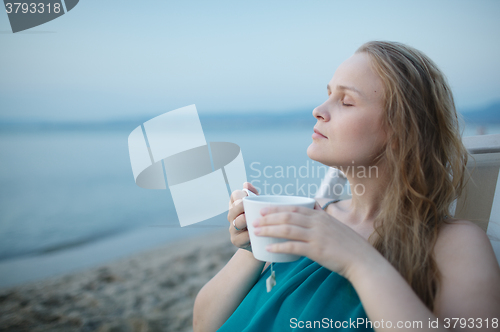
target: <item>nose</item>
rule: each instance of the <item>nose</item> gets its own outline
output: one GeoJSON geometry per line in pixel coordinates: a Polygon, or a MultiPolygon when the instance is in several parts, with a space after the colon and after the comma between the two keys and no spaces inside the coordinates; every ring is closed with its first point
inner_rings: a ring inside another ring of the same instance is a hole
{"type": "Polygon", "coordinates": [[[326,122],[330,120],[330,115],[326,106],[325,103],[317,107],[313,110],[313,115],[317,120],[324,121],[326,122]]]}

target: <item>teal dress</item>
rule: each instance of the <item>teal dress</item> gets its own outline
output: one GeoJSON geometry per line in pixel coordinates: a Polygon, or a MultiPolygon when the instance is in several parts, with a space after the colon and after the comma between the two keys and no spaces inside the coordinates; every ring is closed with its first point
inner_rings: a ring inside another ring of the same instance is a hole
{"type": "Polygon", "coordinates": [[[351,283],[345,278],[313,261],[305,256],[296,261],[288,263],[273,263],[276,279],[276,286],[268,293],[266,289],[266,279],[271,275],[271,268],[267,268],[247,295],[226,322],[218,331],[223,332],[234,332],[238,331],[247,332],[264,332],[269,331],[276,332],[285,331],[320,330],[337,329],[358,331],[374,331],[370,326],[366,326],[367,317],[359,298],[351,283]]]}

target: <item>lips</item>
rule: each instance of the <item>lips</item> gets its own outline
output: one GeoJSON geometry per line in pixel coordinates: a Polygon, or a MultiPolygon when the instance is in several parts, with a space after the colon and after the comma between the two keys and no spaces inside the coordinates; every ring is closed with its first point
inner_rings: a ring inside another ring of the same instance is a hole
{"type": "MultiPolygon", "coordinates": [[[[323,138],[327,138],[326,136],[322,134],[322,133],[315,128],[314,129],[314,133],[323,138]]],[[[314,137],[314,134],[313,135],[314,137]]]]}

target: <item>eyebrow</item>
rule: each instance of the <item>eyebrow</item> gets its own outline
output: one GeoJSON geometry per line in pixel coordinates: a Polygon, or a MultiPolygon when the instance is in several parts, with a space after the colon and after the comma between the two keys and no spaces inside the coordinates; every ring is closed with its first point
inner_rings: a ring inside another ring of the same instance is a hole
{"type": "MultiPolygon", "coordinates": [[[[339,85],[337,85],[337,90],[343,91],[344,90],[349,90],[354,92],[361,96],[363,96],[363,93],[359,90],[354,87],[339,85]]],[[[329,84],[327,84],[327,89],[330,93],[331,91],[331,89],[329,84]]]]}

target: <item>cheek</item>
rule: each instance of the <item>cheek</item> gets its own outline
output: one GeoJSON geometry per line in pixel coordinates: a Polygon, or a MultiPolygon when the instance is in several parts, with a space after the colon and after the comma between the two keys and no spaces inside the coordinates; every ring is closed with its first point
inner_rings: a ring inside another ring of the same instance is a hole
{"type": "Polygon", "coordinates": [[[370,136],[371,132],[371,126],[370,122],[365,119],[361,118],[355,118],[351,119],[343,119],[343,121],[339,121],[337,126],[332,130],[335,142],[340,142],[347,145],[358,144],[365,140],[367,136],[370,136]]]}
{"type": "Polygon", "coordinates": [[[378,123],[375,118],[373,121],[367,122],[359,126],[358,129],[359,145],[361,149],[362,146],[363,151],[367,158],[370,158],[379,153],[381,149],[385,143],[386,139],[386,134],[379,122],[378,123]]]}
{"type": "Polygon", "coordinates": [[[338,131],[344,136],[348,136],[352,139],[357,138],[361,140],[373,140],[377,137],[383,134],[382,125],[382,120],[380,116],[375,116],[378,112],[374,110],[374,111],[368,113],[367,115],[363,116],[360,115],[355,117],[344,119],[341,126],[339,126],[338,131]]]}
{"type": "Polygon", "coordinates": [[[338,127],[334,135],[334,139],[330,143],[336,146],[337,151],[340,151],[352,157],[357,156],[358,158],[364,155],[370,155],[374,149],[378,150],[384,141],[385,133],[381,128],[380,123],[377,119],[371,119],[368,117],[357,119],[348,122],[344,122],[343,125],[338,127]]]}

